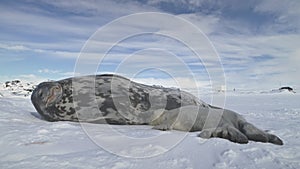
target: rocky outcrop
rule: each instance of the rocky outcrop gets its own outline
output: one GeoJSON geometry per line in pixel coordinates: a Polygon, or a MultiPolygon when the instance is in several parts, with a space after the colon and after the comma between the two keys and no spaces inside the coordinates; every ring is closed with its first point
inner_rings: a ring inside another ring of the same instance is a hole
{"type": "Polygon", "coordinates": [[[279,91],[283,92],[284,91],[288,91],[294,93],[296,93],[292,87],[286,86],[284,87],[279,88],[279,91]]]}
{"type": "Polygon", "coordinates": [[[26,97],[30,96],[32,92],[36,86],[32,83],[24,83],[20,80],[13,80],[11,81],[7,81],[4,83],[2,85],[0,89],[0,97],[7,96],[19,96],[26,97]]]}

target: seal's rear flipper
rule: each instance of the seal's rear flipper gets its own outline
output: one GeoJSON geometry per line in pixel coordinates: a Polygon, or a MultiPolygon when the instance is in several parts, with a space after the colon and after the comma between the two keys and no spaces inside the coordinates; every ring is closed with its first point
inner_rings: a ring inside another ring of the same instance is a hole
{"type": "Polygon", "coordinates": [[[279,138],[276,136],[263,131],[259,129],[253,125],[247,122],[243,122],[245,123],[241,124],[241,129],[240,129],[248,138],[250,140],[261,142],[267,142],[279,145],[283,145],[283,141],[279,138]]]}
{"type": "Polygon", "coordinates": [[[269,141],[268,142],[278,145],[283,145],[283,141],[278,137],[272,134],[268,134],[267,132],[269,141]]]}
{"type": "Polygon", "coordinates": [[[218,127],[215,129],[206,129],[201,132],[198,136],[202,138],[206,138],[217,137],[226,139],[237,143],[244,144],[248,143],[248,139],[245,135],[235,128],[233,127],[228,126],[226,127],[218,127]]]}

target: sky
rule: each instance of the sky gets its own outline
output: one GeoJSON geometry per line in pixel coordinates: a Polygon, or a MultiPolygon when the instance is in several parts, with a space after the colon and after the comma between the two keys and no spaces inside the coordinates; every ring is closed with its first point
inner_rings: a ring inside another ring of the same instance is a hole
{"type": "Polygon", "coordinates": [[[75,0],[69,1],[47,0],[14,0],[14,1],[0,1],[0,82],[15,79],[30,81],[57,80],[76,75],[112,72],[123,75],[141,82],[170,86],[178,84],[183,88],[207,88],[215,85],[220,86],[226,85],[227,89],[254,90],[267,90],[276,89],[282,86],[290,86],[296,89],[300,90],[300,78],[299,74],[300,52],[299,44],[300,36],[300,22],[299,17],[300,1],[294,0],[252,0],[248,1],[234,0],[119,0],[75,0]]]}

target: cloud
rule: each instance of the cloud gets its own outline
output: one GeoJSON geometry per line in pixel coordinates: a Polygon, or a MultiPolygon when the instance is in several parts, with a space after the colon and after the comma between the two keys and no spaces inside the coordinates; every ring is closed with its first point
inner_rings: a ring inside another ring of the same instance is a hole
{"type": "Polygon", "coordinates": [[[29,41],[30,38],[35,38],[30,41],[45,41],[47,37],[49,41],[50,40],[54,40],[54,38],[60,39],[60,35],[64,34],[63,35],[69,39],[76,36],[78,37],[82,37],[86,36],[87,30],[86,25],[79,25],[74,22],[69,22],[61,18],[54,18],[41,14],[37,15],[31,12],[25,11],[16,10],[12,13],[10,8],[3,8],[2,6],[1,11],[2,15],[0,17],[2,23],[4,25],[2,29],[6,30],[2,32],[3,36],[5,40],[12,40],[5,37],[8,37],[4,33],[10,33],[8,34],[14,33],[21,34],[21,37],[17,37],[13,35],[14,39],[18,40],[29,41]],[[13,29],[7,30],[5,29],[10,29],[7,26],[13,27],[13,29]]]}
{"type": "Polygon", "coordinates": [[[57,80],[65,78],[67,78],[75,76],[79,76],[81,74],[77,74],[77,73],[73,71],[74,72],[68,72],[60,70],[55,70],[44,68],[46,69],[40,69],[37,71],[39,74],[39,76],[44,77],[51,77],[52,80],[57,80]],[[49,76],[50,75],[52,76],[49,76]]]}
{"type": "Polygon", "coordinates": [[[292,32],[296,31],[299,33],[300,22],[299,19],[300,11],[298,10],[300,7],[300,2],[298,1],[284,0],[264,0],[256,6],[254,10],[258,12],[266,13],[270,13],[274,14],[278,16],[275,20],[275,30],[277,31],[284,30],[288,30],[292,32]]]}
{"type": "Polygon", "coordinates": [[[10,76],[0,75],[0,82],[2,82],[2,83],[7,81],[16,80],[21,80],[21,81],[26,83],[27,82],[32,82],[36,84],[41,83],[39,82],[47,81],[48,79],[44,77],[39,76],[34,74],[22,74],[18,75],[14,75],[10,76]]]}
{"type": "Polygon", "coordinates": [[[23,45],[11,45],[5,44],[1,43],[3,44],[0,43],[0,48],[8,50],[21,51],[29,50],[29,48],[28,48],[23,45]]]}
{"type": "MultiPolygon", "coordinates": [[[[188,20],[199,28],[206,34],[218,51],[225,70],[228,85],[234,87],[238,86],[252,88],[270,87],[281,82],[292,84],[300,87],[299,80],[299,53],[298,44],[300,37],[299,32],[300,28],[299,13],[300,4],[298,1],[276,0],[249,1],[241,3],[237,0],[230,0],[226,1],[218,0],[207,1],[203,0],[145,0],[141,1],[135,0],[118,0],[86,1],[76,0],[71,3],[57,0],[51,1],[47,0],[37,1],[29,0],[25,1],[13,1],[3,2],[0,8],[1,12],[0,21],[2,26],[0,33],[1,38],[0,45],[0,51],[3,56],[11,56],[12,52],[17,58],[30,62],[34,55],[46,60],[55,60],[59,63],[72,63],[76,61],[81,49],[90,36],[100,27],[119,17],[137,12],[152,11],[160,11],[174,14],[188,20]]],[[[99,70],[112,71],[121,63],[126,63],[126,71],[131,73],[138,68],[140,69],[162,64],[180,76],[184,75],[179,63],[174,61],[163,52],[141,52],[146,49],[164,49],[176,55],[194,71],[201,81],[210,82],[207,71],[209,67],[210,72],[221,75],[219,60],[214,58],[210,57],[211,51],[206,51],[207,45],[205,41],[195,45],[197,50],[201,51],[201,58],[203,62],[199,61],[187,47],[179,41],[161,36],[145,34],[141,36],[132,36],[114,45],[114,38],[137,31],[151,32],[174,35],[175,32],[182,32],[181,36],[192,42],[199,37],[192,33],[186,25],[177,25],[168,20],[154,17],[154,21],[159,21],[159,25],[153,25],[152,19],[138,18],[129,22],[124,22],[107,30],[102,38],[90,39],[92,45],[85,51],[83,60],[89,70],[96,71],[101,54],[105,53],[108,46],[115,45],[105,59],[99,70]],[[95,69],[89,69],[93,65],[95,69]]],[[[62,64],[46,66],[53,69],[45,69],[33,68],[32,72],[41,75],[58,78],[72,75],[71,70],[66,70],[62,64]]],[[[1,57],[1,62],[6,61],[9,57],[1,57]]],[[[3,65],[3,68],[10,67],[12,65],[3,65]]]]}
{"type": "Polygon", "coordinates": [[[59,73],[62,71],[56,70],[45,69],[41,69],[37,71],[40,73],[47,73],[54,74],[59,73]]]}
{"type": "Polygon", "coordinates": [[[201,81],[197,81],[196,79],[188,78],[180,77],[182,78],[140,78],[136,77],[138,78],[134,78],[131,80],[141,83],[151,85],[161,85],[167,87],[173,87],[182,89],[187,90],[192,90],[196,88],[209,88],[211,84],[209,82],[201,81]]]}
{"type": "MultiPolygon", "coordinates": [[[[288,83],[294,83],[299,79],[297,75],[293,73],[299,65],[296,58],[299,58],[299,53],[296,52],[298,47],[296,45],[300,38],[299,34],[290,34],[286,35],[273,35],[271,36],[265,35],[249,37],[251,36],[227,36],[214,41],[220,54],[221,54],[222,62],[225,63],[225,71],[229,70],[226,74],[228,81],[237,81],[238,84],[244,85],[249,84],[247,80],[250,77],[256,76],[256,83],[259,83],[258,79],[265,82],[262,84],[260,82],[260,87],[262,85],[269,86],[268,85],[280,84],[280,81],[285,81],[288,83]],[[236,72],[230,70],[237,68],[242,67],[238,73],[241,76],[236,76],[236,72]],[[234,76],[229,75],[233,74],[234,76]],[[239,81],[242,80],[243,82],[239,81]]],[[[254,82],[252,85],[254,86],[254,82]]]]}

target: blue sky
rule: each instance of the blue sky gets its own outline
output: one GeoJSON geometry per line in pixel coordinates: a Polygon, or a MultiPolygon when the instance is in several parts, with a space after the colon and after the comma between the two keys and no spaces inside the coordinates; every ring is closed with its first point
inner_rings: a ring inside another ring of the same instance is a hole
{"type": "MultiPolygon", "coordinates": [[[[135,20],[135,23],[126,23],[108,33],[104,39],[96,39],[99,44],[105,44],[120,33],[136,29],[153,32],[151,34],[129,37],[113,47],[100,65],[97,72],[115,72],[116,68],[120,67],[119,73],[129,76],[140,71],[136,76],[142,79],[159,79],[162,84],[172,83],[167,79],[172,75],[189,84],[189,77],[183,69],[179,68],[178,64],[185,63],[196,78],[197,87],[206,87],[210,85],[210,77],[208,73],[223,67],[225,74],[226,84],[229,89],[237,88],[246,89],[270,89],[277,88],[281,85],[287,85],[300,89],[299,71],[300,55],[299,43],[300,37],[300,22],[299,17],[300,1],[292,0],[254,0],[250,1],[232,0],[143,0],[109,0],[89,1],[75,0],[71,1],[41,0],[0,1],[0,68],[0,81],[4,81],[18,78],[30,81],[39,81],[49,79],[55,80],[73,75],[77,58],[87,42],[95,32],[119,17],[142,12],[158,12],[171,14],[189,21],[203,32],[214,46],[221,60],[210,59],[209,54],[204,54],[200,61],[192,57],[193,53],[189,50],[178,40],[158,35],[162,32],[169,32],[162,29],[160,25],[156,27],[143,18],[135,20]],[[154,65],[160,65],[154,69],[154,65]]],[[[95,50],[93,56],[83,59],[96,65],[99,61],[96,54],[103,51],[95,50]]],[[[195,38],[191,32],[182,28],[187,38],[191,40],[195,38]]],[[[168,25],[168,20],[155,19],[164,25],[168,25]]],[[[187,85],[186,88],[192,87],[187,85]]]]}

